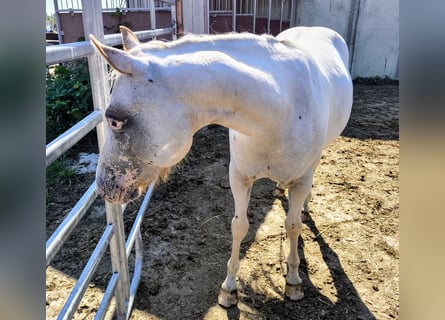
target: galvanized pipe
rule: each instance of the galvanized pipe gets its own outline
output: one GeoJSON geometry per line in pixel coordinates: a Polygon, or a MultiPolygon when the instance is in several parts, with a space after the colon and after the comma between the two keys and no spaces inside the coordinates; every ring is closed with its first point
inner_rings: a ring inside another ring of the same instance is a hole
{"type": "Polygon", "coordinates": [[[149,0],[150,19],[150,29],[152,30],[156,29],[156,16],[155,5],[154,0],[149,0]]]}
{"type": "MultiPolygon", "coordinates": [[[[106,202],[105,206],[108,225],[64,306],[58,319],[69,319],[73,316],[98,265],[109,243],[113,273],[95,319],[103,319],[114,295],[116,299],[116,315],[118,319],[127,319],[131,312],[142,270],[143,250],[140,226],[154,186],[150,185],[126,244],[122,213],[126,206],[113,205],[106,202]],[[127,258],[127,250],[129,254],[135,243],[135,268],[133,278],[130,285],[127,258]]],[[[102,114],[106,106],[109,90],[104,80],[107,74],[104,62],[94,50],[89,41],[47,47],[46,65],[50,65],[61,62],[74,60],[87,56],[89,61],[90,73],[95,111],[66,132],[47,145],[47,166],[72,146],[97,125],[99,147],[103,142],[103,136],[101,132],[102,114]]],[[[95,192],[96,185],[94,182],[47,242],[47,266],[66,240],[66,239],[84,215],[97,196],[95,192]]],[[[96,19],[100,9],[100,3],[95,1],[81,0],[84,13],[84,27],[86,36],[90,33],[94,34],[99,40],[108,45],[116,45],[121,43],[121,34],[116,34],[104,36],[102,19],[96,19]]],[[[173,27],[146,31],[135,32],[139,39],[144,40],[159,35],[176,33],[174,22],[173,27]]]]}
{"type": "Polygon", "coordinates": [[[94,320],[102,320],[104,319],[110,304],[115,292],[119,276],[119,273],[115,272],[116,273],[113,273],[103,297],[102,300],[95,317],[94,320]]]}
{"type": "Polygon", "coordinates": [[[232,0],[232,31],[235,32],[236,32],[236,0],[232,0]]]}
{"type": "Polygon", "coordinates": [[[87,288],[96,269],[100,262],[102,257],[106,250],[114,233],[114,226],[109,223],[106,228],[96,247],[81,274],[78,280],[60,313],[57,320],[66,320],[71,319],[76,311],[79,304],[87,288]]]}
{"type": "Polygon", "coordinates": [[[99,124],[103,121],[102,115],[102,111],[96,110],[91,113],[86,117],[73,126],[51,142],[46,146],[46,166],[48,166],[58,158],[75,144],[99,124]]]}
{"type": "Polygon", "coordinates": [[[105,202],[107,222],[115,227],[115,232],[110,244],[110,252],[113,272],[119,273],[119,277],[115,293],[116,301],[116,315],[118,320],[126,319],[128,301],[130,294],[130,284],[126,252],[125,243],[125,233],[123,221],[123,213],[122,206],[112,204],[106,201],[105,202]]]}
{"type": "Polygon", "coordinates": [[[272,0],[269,0],[268,3],[268,8],[267,25],[267,33],[270,33],[271,14],[272,8],[272,0]]]}
{"type": "MultiPolygon", "coordinates": [[[[89,40],[79,42],[57,45],[46,47],[46,65],[52,65],[63,62],[70,61],[91,55],[95,52],[89,40]]],[[[174,33],[175,31],[174,27],[169,27],[167,28],[163,28],[152,30],[138,31],[134,32],[140,40],[145,40],[160,36],[174,33]]],[[[121,33],[117,33],[115,34],[105,35],[103,40],[104,44],[111,46],[122,44],[121,33]]]]}
{"type": "Polygon", "coordinates": [[[88,189],[66,217],[56,230],[46,242],[46,268],[48,266],[54,257],[63,245],[71,233],[80,221],[94,201],[98,195],[95,193],[96,185],[94,181],[88,189]]]}
{"type": "Polygon", "coordinates": [[[257,5],[256,0],[253,0],[253,20],[252,25],[253,23],[252,29],[253,33],[256,33],[256,9],[257,5]]]}
{"type": "Polygon", "coordinates": [[[149,186],[143,201],[139,209],[131,230],[127,238],[126,245],[126,254],[128,260],[128,256],[129,257],[135,241],[138,230],[139,230],[147,208],[153,191],[154,185],[153,181],[149,186]]]}
{"type": "Polygon", "coordinates": [[[143,260],[143,245],[141,233],[140,229],[138,229],[137,232],[135,247],[135,263],[133,275],[130,288],[130,295],[128,305],[127,315],[127,319],[130,317],[134,302],[136,294],[140,281],[142,272],[143,260]]]}
{"type": "Polygon", "coordinates": [[[296,18],[295,11],[296,4],[295,1],[297,0],[291,0],[290,18],[290,27],[295,27],[296,25],[296,21],[295,23],[296,18]]]}

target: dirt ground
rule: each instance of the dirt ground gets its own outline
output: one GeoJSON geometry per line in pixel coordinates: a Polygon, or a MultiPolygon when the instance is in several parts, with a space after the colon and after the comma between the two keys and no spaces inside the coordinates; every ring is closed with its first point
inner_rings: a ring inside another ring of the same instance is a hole
{"type": "MultiPolygon", "coordinates": [[[[229,150],[227,129],[219,126],[210,126],[197,133],[191,152],[165,183],[156,188],[141,228],[144,245],[144,265],[131,319],[392,319],[399,319],[399,184],[398,84],[369,85],[355,84],[352,116],[342,136],[325,150],[314,179],[309,221],[305,223],[299,243],[299,253],[301,258],[300,273],[303,279],[305,298],[297,303],[284,298],[284,291],[288,245],[284,228],[284,218],[288,205],[286,197],[274,197],[275,184],[268,180],[257,181],[253,189],[248,213],[250,221],[249,233],[241,247],[241,265],[238,277],[239,302],[237,306],[226,310],[216,304],[219,287],[224,279],[231,246],[230,224],[233,212],[233,204],[228,179],[229,150]]],[[[98,199],[46,271],[46,314],[48,320],[56,317],[106,225],[105,215],[102,201],[98,199]]],[[[77,175],[67,183],[47,185],[47,238],[94,179],[94,174],[77,175]]],[[[93,319],[110,276],[110,260],[108,252],[103,259],[75,315],[75,319],[93,319]]],[[[136,213],[138,203],[132,203],[126,209],[125,224],[128,233],[136,213]]]]}

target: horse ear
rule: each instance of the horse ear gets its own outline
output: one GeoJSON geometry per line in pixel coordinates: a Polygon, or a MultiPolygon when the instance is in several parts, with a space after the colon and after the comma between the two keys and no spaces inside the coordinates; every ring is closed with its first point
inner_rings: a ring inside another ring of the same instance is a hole
{"type": "Polygon", "coordinates": [[[122,35],[122,41],[124,50],[127,51],[131,50],[131,49],[140,45],[140,43],[136,35],[128,28],[124,26],[120,26],[120,30],[122,35]]]}
{"type": "Polygon", "coordinates": [[[126,52],[112,47],[107,46],[101,43],[92,35],[90,35],[90,40],[93,45],[107,62],[112,68],[121,73],[131,75],[137,73],[137,71],[141,69],[143,62],[133,57],[126,52]]]}

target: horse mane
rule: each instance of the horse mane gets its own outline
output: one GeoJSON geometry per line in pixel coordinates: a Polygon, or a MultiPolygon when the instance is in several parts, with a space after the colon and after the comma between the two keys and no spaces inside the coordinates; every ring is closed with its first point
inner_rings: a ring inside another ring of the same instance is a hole
{"type": "Polygon", "coordinates": [[[230,41],[238,41],[253,40],[264,39],[270,41],[277,41],[274,37],[268,34],[258,35],[246,32],[241,33],[231,32],[226,33],[218,34],[196,34],[190,33],[185,35],[177,40],[171,41],[153,40],[143,43],[136,49],[141,50],[159,51],[166,49],[173,49],[178,48],[189,45],[197,44],[212,43],[230,41]]]}

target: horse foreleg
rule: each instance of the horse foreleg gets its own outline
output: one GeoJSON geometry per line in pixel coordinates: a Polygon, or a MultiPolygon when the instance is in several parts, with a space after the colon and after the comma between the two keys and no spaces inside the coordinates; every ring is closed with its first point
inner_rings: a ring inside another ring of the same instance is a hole
{"type": "Polygon", "coordinates": [[[302,227],[302,221],[301,210],[310,192],[312,184],[313,171],[309,170],[304,176],[289,187],[289,211],[285,221],[285,228],[290,244],[290,249],[287,262],[288,264],[288,273],[286,279],[286,287],[285,291],[287,296],[292,300],[298,300],[302,299],[304,295],[302,287],[302,280],[299,275],[298,269],[300,263],[300,259],[298,255],[298,239],[301,233],[302,227]]]}
{"type": "Polygon", "coordinates": [[[232,247],[231,256],[227,264],[227,276],[221,287],[217,302],[222,306],[227,308],[237,304],[238,300],[237,295],[236,276],[240,266],[239,259],[240,244],[248,232],[249,225],[247,217],[247,209],[251,190],[252,182],[250,179],[242,177],[231,162],[230,169],[230,185],[234,199],[235,211],[231,226],[232,236],[232,247]]]}

